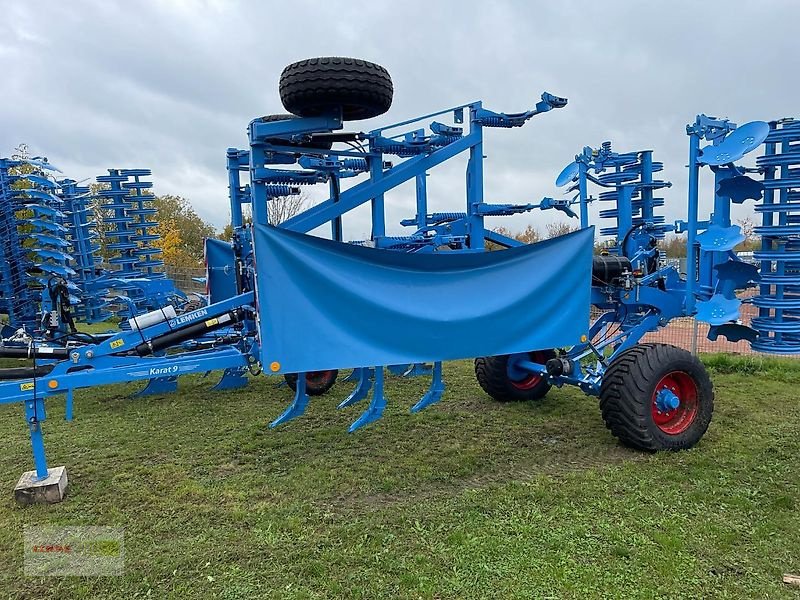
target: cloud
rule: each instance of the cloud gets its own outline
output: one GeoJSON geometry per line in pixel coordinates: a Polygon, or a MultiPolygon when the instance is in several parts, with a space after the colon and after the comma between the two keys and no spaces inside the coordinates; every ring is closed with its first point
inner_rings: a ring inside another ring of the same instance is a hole
{"type": "MultiPolygon", "coordinates": [[[[493,110],[517,111],[532,107],[543,89],[571,99],[567,108],[537,117],[522,129],[487,132],[486,194],[494,202],[528,202],[557,193],[552,179],[582,147],[611,139],[618,150],[654,149],[674,187],[665,191],[667,219],[681,218],[686,210],[686,125],[700,111],[740,121],[796,115],[800,83],[790,76],[800,49],[794,30],[800,6],[790,0],[753,3],[646,2],[558,3],[449,1],[356,2],[120,2],[6,2],[0,30],[0,56],[8,67],[0,95],[0,154],[8,154],[22,141],[76,178],[91,177],[109,168],[151,167],[157,193],[184,194],[202,216],[220,228],[226,223],[227,181],[224,168],[226,147],[246,145],[246,125],[253,117],[282,111],[277,93],[278,76],[286,63],[313,55],[359,56],[384,64],[392,73],[396,90],[393,110],[373,123],[399,120],[477,99],[493,110]]],[[[463,161],[437,168],[429,179],[432,210],[464,210],[463,161]]],[[[414,215],[413,188],[408,186],[386,197],[390,232],[399,233],[398,219],[414,215]]],[[[347,235],[360,238],[369,231],[369,212],[362,210],[344,217],[347,235]]],[[[512,229],[561,218],[542,212],[509,219],[512,229]]],[[[359,129],[374,126],[369,122],[351,124],[359,129]]]]}

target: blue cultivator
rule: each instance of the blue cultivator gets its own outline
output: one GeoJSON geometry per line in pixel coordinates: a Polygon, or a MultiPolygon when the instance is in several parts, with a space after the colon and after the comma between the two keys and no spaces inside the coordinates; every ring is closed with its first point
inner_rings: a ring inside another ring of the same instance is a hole
{"type": "Polygon", "coordinates": [[[190,302],[186,295],[175,287],[174,282],[167,278],[163,270],[164,264],[160,257],[161,251],[155,244],[161,237],[152,231],[159,224],[151,219],[157,212],[153,205],[152,182],[143,179],[152,173],[146,169],[109,169],[109,174],[97,177],[99,183],[105,184],[98,194],[102,202],[103,221],[114,226],[107,236],[111,241],[105,247],[114,254],[108,261],[116,269],[102,274],[93,287],[99,289],[112,289],[125,293],[114,297],[115,302],[123,304],[117,315],[123,317],[123,327],[128,319],[171,305],[175,308],[188,306],[196,307],[198,302],[190,302]]]}
{"type": "Polygon", "coordinates": [[[135,266],[139,259],[136,252],[138,245],[134,238],[136,234],[133,224],[135,218],[128,213],[129,206],[126,201],[129,191],[121,185],[128,180],[128,176],[116,169],[109,169],[109,174],[96,177],[97,182],[106,185],[97,193],[103,202],[102,210],[107,213],[103,218],[104,222],[112,224],[114,228],[106,235],[111,241],[107,244],[106,249],[116,254],[109,259],[109,263],[115,266],[117,270],[116,276],[121,279],[135,278],[141,274],[135,266]]]}
{"type": "Polygon", "coordinates": [[[100,247],[97,242],[96,223],[92,209],[88,203],[91,197],[89,186],[80,186],[75,180],[65,179],[58,182],[61,189],[62,210],[65,216],[64,223],[67,230],[67,238],[70,243],[70,253],[73,259],[72,266],[75,272],[73,280],[79,291],[79,300],[75,305],[75,318],[88,323],[102,322],[112,316],[107,309],[109,303],[107,299],[109,290],[101,281],[101,263],[99,256],[100,247]]]}
{"type": "Polygon", "coordinates": [[[155,271],[164,267],[164,262],[157,257],[162,253],[160,249],[154,246],[155,242],[161,237],[150,230],[158,226],[157,222],[149,220],[157,211],[152,205],[154,197],[150,191],[153,182],[145,181],[141,178],[151,175],[151,171],[146,169],[120,170],[120,174],[133,180],[122,183],[122,187],[130,192],[125,198],[128,205],[124,210],[126,215],[133,219],[127,223],[128,229],[135,232],[129,240],[137,246],[132,252],[138,261],[134,264],[135,269],[148,279],[161,279],[165,277],[163,271],[155,271]]]}
{"type": "MultiPolygon", "coordinates": [[[[766,247],[758,258],[774,266],[762,282],[760,328],[775,335],[757,339],[773,348],[796,343],[795,270],[794,223],[794,123],[737,126],[702,114],[690,128],[688,220],[669,225],[657,211],[664,201],[656,195],[670,184],[655,177],[662,169],[649,150],[617,154],[608,142],[599,149],[586,148],[556,179],[575,196],[509,204],[486,202],[483,185],[484,128],[518,128],[536,115],[566,106],[566,100],[544,93],[533,109],[519,113],[493,112],[474,102],[366,132],[344,132],[344,122],[379,116],[390,107],[393,89],[387,72],[374,63],[334,57],[302,61],[287,67],[281,77],[281,100],[289,114],[257,118],[248,125],[249,147],[227,150],[233,242],[208,241],[206,248],[210,305],[182,314],[165,305],[133,322],[133,329],[88,340],[36,339],[0,345],[0,357],[33,357],[32,368],[0,373],[0,402],[24,401],[38,479],[48,477],[41,430],[45,399],[81,388],[126,381],[150,381],[168,386],[180,375],[223,370],[221,389],[242,386],[247,372],[262,371],[283,376],[295,397],[273,427],[304,414],[312,396],[322,395],[335,383],[339,369],[352,369],[354,388],[340,409],[370,398],[365,411],[351,423],[351,432],[377,420],[386,411],[385,371],[421,372],[431,364],[431,387],[410,409],[415,413],[443,398],[442,361],[474,356],[477,382],[492,397],[500,401],[542,399],[552,386],[573,385],[598,398],[605,424],[625,445],[648,451],[689,449],[701,439],[711,420],[714,388],[701,362],[685,350],[662,344],[641,344],[642,337],[679,317],[695,315],[712,323],[712,335],[755,340],[755,332],[737,322],[740,290],[758,279],[756,271],[736,258],[733,248],[743,237],[730,221],[730,204],[761,197],[761,189],[777,191],[764,197],[766,247]],[[581,219],[581,231],[528,246],[486,229],[484,218],[552,208],[581,219]],[[435,167],[459,155],[467,154],[465,211],[431,211],[426,178],[435,167]],[[411,181],[416,188],[416,216],[401,223],[413,229],[408,235],[386,235],[385,195],[411,181]],[[325,185],[330,198],[273,227],[269,207],[316,184],[325,185]],[[687,277],[660,260],[657,244],[667,231],[687,233],[690,257],[687,277]],[[372,217],[368,239],[344,244],[343,217],[367,203],[372,217]],[[594,233],[589,216],[592,186],[600,187],[602,233],[613,238],[606,253],[592,257],[594,233]],[[763,183],[735,163],[768,139],[763,183]],[[714,173],[714,209],[707,220],[700,220],[700,174],[707,169],[714,173]],[[330,229],[330,241],[306,234],[323,226],[330,229]],[[587,322],[591,304],[603,313],[595,322],[587,322]],[[484,253],[487,241],[508,249],[484,253]]],[[[130,283],[158,266],[156,255],[146,250],[150,225],[143,172],[110,171],[104,193],[115,227],[113,246],[119,281],[130,283]]]]}
{"type": "MultiPolygon", "coordinates": [[[[3,313],[8,315],[12,330],[23,328],[31,330],[38,324],[34,291],[30,287],[26,268],[28,264],[27,258],[23,245],[23,236],[18,226],[17,212],[18,208],[18,193],[14,186],[19,179],[18,171],[23,162],[7,159],[0,159],[0,307],[3,313]]],[[[3,332],[3,338],[14,332],[3,332]]]]}
{"type": "Polygon", "coordinates": [[[613,204],[612,208],[600,210],[599,217],[604,220],[613,220],[613,224],[600,228],[599,235],[612,237],[612,245],[606,249],[610,254],[625,255],[641,245],[638,235],[657,240],[663,238],[665,232],[675,228],[664,224],[665,216],[657,214],[656,209],[664,205],[664,199],[655,197],[655,192],[671,186],[670,182],[655,179],[654,175],[663,170],[663,163],[654,162],[650,150],[622,153],[613,152],[611,142],[604,142],[600,149],[584,148],[583,152],[575,157],[575,161],[567,165],[555,180],[558,187],[571,186],[568,191],[577,193],[572,201],[580,204],[581,227],[589,227],[589,214],[588,207],[595,199],[589,195],[589,185],[594,184],[604,189],[597,197],[605,204],[613,204]]]}
{"type": "Polygon", "coordinates": [[[7,194],[5,240],[8,259],[14,263],[9,268],[12,291],[9,297],[9,318],[13,329],[23,328],[29,333],[38,328],[52,336],[60,327],[58,306],[62,304],[66,307],[78,298],[74,295],[79,289],[69,280],[76,274],[69,264],[72,258],[68,253],[70,244],[66,239],[65,215],[61,210],[62,200],[57,196],[58,184],[46,174],[54,168],[45,161],[33,160],[5,161],[9,167],[13,165],[15,174],[8,173],[9,189],[7,194]]]}

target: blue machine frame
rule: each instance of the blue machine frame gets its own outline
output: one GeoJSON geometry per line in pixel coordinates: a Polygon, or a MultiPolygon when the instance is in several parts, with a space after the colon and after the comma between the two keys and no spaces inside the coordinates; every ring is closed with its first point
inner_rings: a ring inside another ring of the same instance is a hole
{"type": "MultiPolygon", "coordinates": [[[[171,319],[162,309],[150,314],[140,327],[105,336],[95,343],[39,341],[7,351],[35,359],[32,375],[0,383],[0,402],[24,402],[38,477],[47,475],[41,424],[45,417],[45,398],[66,393],[69,404],[75,389],[126,381],[159,379],[223,369],[236,387],[247,371],[265,367],[261,347],[264,304],[258,303],[260,273],[266,263],[262,248],[253,243],[252,227],[269,224],[268,204],[273,198],[297,194],[303,185],[328,184],[330,197],[280,225],[295,232],[309,232],[330,222],[332,240],[343,241],[342,216],[367,202],[371,208],[371,238],[357,243],[406,252],[434,252],[441,248],[467,252],[484,251],[487,240],[508,248],[520,242],[485,229],[485,217],[517,214],[537,209],[557,209],[571,216],[577,203],[582,227],[589,226],[590,183],[603,189],[599,199],[616,203],[600,215],[616,222],[604,232],[617,238],[607,257],[600,257],[592,291],[592,304],[603,311],[581,343],[557,355],[558,361],[534,362],[528,353],[511,357],[508,372],[539,375],[556,385],[576,385],[588,394],[597,395],[608,364],[643,337],[677,317],[697,314],[713,324],[715,333],[734,339],[756,339],[754,332],[734,322],[740,303],[734,292],[757,281],[757,274],[732,253],[741,236],[730,222],[730,202],[753,196],[753,181],[734,165],[742,140],[733,123],[702,116],[687,130],[690,135],[688,221],[669,225],[654,211],[664,202],[653,195],[670,184],[653,178],[661,168],[649,150],[618,154],[606,143],[599,149],[585,148],[556,180],[577,194],[571,199],[546,198],[530,204],[490,204],[485,201],[483,181],[483,128],[519,128],[535,115],[565,106],[567,100],[545,93],[534,109],[520,113],[500,113],[486,109],[477,101],[362,133],[344,133],[341,110],[312,117],[254,119],[248,127],[249,149],[229,148],[227,158],[233,239],[231,246],[210,242],[207,253],[211,305],[171,319]],[[468,153],[465,212],[429,213],[426,179],[429,170],[462,153],[468,153]],[[415,229],[409,236],[387,236],[384,201],[385,193],[410,180],[416,183],[416,216],[401,223],[415,229]],[[689,266],[685,280],[674,266],[661,265],[656,243],[667,231],[688,232],[689,266]],[[715,169],[715,209],[708,221],[699,221],[699,172],[704,165],[715,169]],[[453,124],[434,121],[425,128],[418,123],[451,114],[453,124]],[[341,180],[363,175],[367,178],[343,190],[341,180]],[[349,149],[328,149],[327,142],[348,144],[349,149]],[[244,207],[250,205],[253,220],[249,224],[244,207]],[[182,347],[182,353],[166,354],[166,349],[182,347]],[[701,149],[702,139],[712,143],[701,149]]],[[[352,431],[380,417],[385,406],[383,365],[366,365],[355,372],[356,388],[341,406],[349,405],[373,393],[369,408],[351,427],[352,431]]],[[[273,426],[302,414],[308,402],[306,376],[300,373],[293,402],[273,426]]],[[[444,390],[439,362],[433,364],[431,386],[412,412],[439,401],[444,390]]],[[[743,127],[752,138],[750,152],[762,144],[761,125],[743,127]]],[[[773,132],[770,156],[786,135],[773,132]]],[[[769,165],[782,169],[795,155],[789,157],[769,165]]],[[[782,229],[773,235],[794,235],[794,229],[782,229]]],[[[761,260],[773,260],[765,247],[761,260]]],[[[780,212],[774,205],[764,213],[780,212]]],[[[782,171],[783,180],[794,176],[782,171]]]]}

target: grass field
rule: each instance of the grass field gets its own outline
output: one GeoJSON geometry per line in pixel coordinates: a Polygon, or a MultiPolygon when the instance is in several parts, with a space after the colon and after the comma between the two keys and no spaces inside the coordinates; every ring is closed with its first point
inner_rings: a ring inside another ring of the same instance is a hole
{"type": "Polygon", "coordinates": [[[10,598],[675,598],[800,598],[800,591],[781,584],[781,573],[800,571],[800,364],[717,357],[708,359],[716,387],[716,413],[708,434],[695,450],[677,454],[643,455],[621,448],[605,429],[595,401],[572,389],[553,390],[543,402],[505,405],[492,402],[477,387],[468,361],[445,365],[448,390],[443,401],[419,415],[407,414],[428,381],[391,379],[387,389],[390,405],[384,420],[351,436],[345,430],[363,407],[334,410],[351,388],[339,383],[328,396],[313,400],[306,416],[273,432],[265,425],[285,407],[290,393],[271,378],[259,378],[245,390],[224,394],[210,392],[211,380],[183,379],[180,394],[130,399],[131,387],[119,386],[76,394],[76,421],[63,422],[63,401],[50,401],[45,433],[50,464],[67,465],[72,491],[63,504],[19,508],[10,495],[18,476],[32,464],[20,406],[0,406],[0,590],[10,598]],[[118,578],[26,578],[22,573],[22,525],[115,525],[125,529],[125,573],[118,578]]]}

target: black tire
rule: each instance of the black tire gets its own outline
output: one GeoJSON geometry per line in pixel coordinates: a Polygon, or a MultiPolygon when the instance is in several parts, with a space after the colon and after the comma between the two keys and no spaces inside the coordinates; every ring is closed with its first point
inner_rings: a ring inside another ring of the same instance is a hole
{"type": "MultiPolygon", "coordinates": [[[[496,401],[504,402],[538,400],[542,398],[549,392],[551,385],[544,376],[529,375],[523,379],[517,380],[512,379],[508,371],[509,355],[481,357],[475,359],[475,372],[477,380],[482,389],[496,401]]],[[[531,361],[544,365],[550,359],[556,356],[554,350],[543,350],[529,353],[531,361]]]]}
{"type": "Polygon", "coordinates": [[[280,78],[279,91],[284,108],[295,115],[302,117],[312,117],[341,108],[343,120],[358,120],[371,118],[385,113],[392,105],[393,87],[391,77],[385,68],[377,64],[359,59],[340,57],[322,57],[303,60],[288,65],[283,71],[280,78]]]}
{"type": "Polygon", "coordinates": [[[694,447],[706,432],[712,418],[714,394],[711,380],[703,364],[688,351],[667,344],[639,344],[623,353],[613,361],[604,375],[600,392],[600,406],[603,419],[611,432],[624,445],[635,449],[653,452],[663,450],[682,450],[694,447]],[[659,391],[672,390],[681,402],[675,409],[660,409],[657,400],[659,391]]]}
{"type": "MultiPolygon", "coordinates": [[[[330,150],[332,146],[332,141],[312,136],[310,140],[301,142],[280,138],[267,138],[265,142],[272,144],[306,149],[321,150],[330,150]]],[[[259,121],[266,122],[274,122],[299,118],[295,115],[291,114],[274,114],[261,117],[259,121]]]]}
{"type": "MultiPolygon", "coordinates": [[[[315,371],[306,373],[306,393],[310,396],[319,396],[325,394],[335,383],[338,376],[338,370],[328,370],[324,371],[315,371]]],[[[298,374],[286,374],[284,377],[287,384],[293,391],[297,390],[298,374]]]]}

